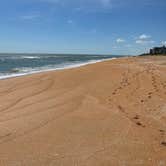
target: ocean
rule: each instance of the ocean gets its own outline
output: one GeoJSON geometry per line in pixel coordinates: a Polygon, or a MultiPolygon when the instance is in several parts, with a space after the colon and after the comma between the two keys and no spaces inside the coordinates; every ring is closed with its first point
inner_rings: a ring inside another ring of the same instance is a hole
{"type": "Polygon", "coordinates": [[[57,70],[71,68],[82,66],[88,64],[94,63],[109,59],[121,57],[123,56],[103,55],[90,55],[62,54],[0,54],[0,79],[2,79],[19,76],[35,73],[46,71],[57,70]]]}

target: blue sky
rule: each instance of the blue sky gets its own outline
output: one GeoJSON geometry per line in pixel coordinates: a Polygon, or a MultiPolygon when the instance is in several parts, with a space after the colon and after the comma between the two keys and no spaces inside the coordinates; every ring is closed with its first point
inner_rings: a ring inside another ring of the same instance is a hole
{"type": "Polygon", "coordinates": [[[150,47],[166,44],[166,0],[87,0],[4,0],[6,1],[0,0],[0,52],[22,52],[57,53],[69,53],[112,54],[131,54],[129,55],[138,54],[147,51],[150,47]]]}

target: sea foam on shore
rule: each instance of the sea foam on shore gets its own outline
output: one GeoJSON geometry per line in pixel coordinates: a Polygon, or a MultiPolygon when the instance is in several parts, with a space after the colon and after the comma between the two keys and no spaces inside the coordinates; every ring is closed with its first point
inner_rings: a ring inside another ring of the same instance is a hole
{"type": "Polygon", "coordinates": [[[36,55],[1,55],[0,58],[0,79],[5,79],[13,77],[17,77],[36,73],[51,71],[58,70],[74,68],[79,67],[86,65],[104,61],[109,60],[116,58],[116,56],[104,55],[105,56],[99,55],[38,55],[34,54],[36,55]]]}

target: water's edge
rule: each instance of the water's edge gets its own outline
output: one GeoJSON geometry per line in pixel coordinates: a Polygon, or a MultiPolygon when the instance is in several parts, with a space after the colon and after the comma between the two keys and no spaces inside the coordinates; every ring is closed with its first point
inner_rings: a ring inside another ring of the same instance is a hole
{"type": "Polygon", "coordinates": [[[9,79],[11,78],[24,76],[29,75],[40,73],[51,71],[63,70],[68,69],[76,68],[84,66],[91,64],[99,63],[100,62],[109,61],[114,59],[118,59],[116,57],[112,57],[112,58],[97,60],[91,60],[89,61],[76,64],[68,65],[63,67],[53,68],[36,71],[32,71],[27,73],[20,73],[8,75],[0,76],[0,80],[9,79]]]}

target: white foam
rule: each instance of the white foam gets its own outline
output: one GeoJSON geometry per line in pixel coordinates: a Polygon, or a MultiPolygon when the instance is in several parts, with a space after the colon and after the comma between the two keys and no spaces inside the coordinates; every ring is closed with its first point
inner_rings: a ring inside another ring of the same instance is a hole
{"type": "Polygon", "coordinates": [[[4,57],[0,57],[0,61],[1,59],[2,61],[6,59],[8,60],[9,59],[13,60],[26,59],[39,59],[44,57],[38,56],[25,56],[27,55],[23,56],[15,55],[17,56],[10,56],[4,57]]]}
{"type": "Polygon", "coordinates": [[[0,76],[0,80],[5,79],[11,78],[14,77],[18,77],[32,74],[44,72],[53,71],[57,70],[70,69],[79,67],[87,65],[96,63],[106,61],[112,60],[117,58],[107,58],[109,59],[94,60],[90,60],[86,62],[74,63],[75,64],[67,63],[69,64],[65,63],[60,65],[61,66],[56,66],[50,65],[41,67],[29,68],[17,68],[16,70],[20,71],[17,73],[12,73],[2,74],[1,72],[0,76]]]}
{"type": "Polygon", "coordinates": [[[20,58],[25,59],[40,59],[42,57],[36,56],[23,56],[20,58]]]}

